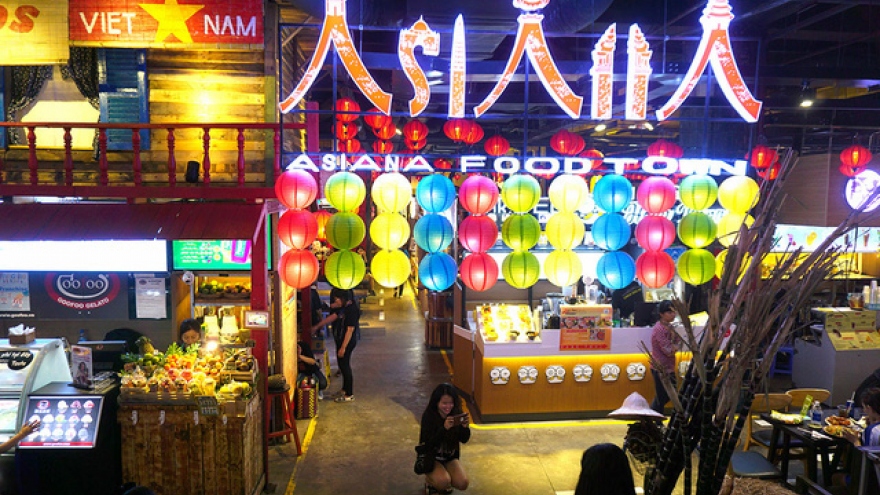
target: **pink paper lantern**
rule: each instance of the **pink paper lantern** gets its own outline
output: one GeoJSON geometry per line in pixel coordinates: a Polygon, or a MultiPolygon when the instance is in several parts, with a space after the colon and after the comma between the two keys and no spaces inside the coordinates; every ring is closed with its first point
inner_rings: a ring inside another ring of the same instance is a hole
{"type": "Polygon", "coordinates": [[[497,240],[498,232],[495,222],[489,217],[478,215],[473,215],[464,219],[459,228],[459,240],[465,249],[474,253],[478,253],[485,252],[494,245],[497,240]]]}
{"type": "Polygon", "coordinates": [[[459,271],[462,280],[465,285],[472,290],[477,291],[484,291],[489,289],[494,286],[498,279],[498,266],[495,260],[487,253],[474,253],[466,257],[462,262],[459,271]]]}
{"type": "Polygon", "coordinates": [[[283,172],[277,179],[275,185],[275,193],[280,202],[290,209],[305,209],[315,200],[318,190],[317,182],[311,174],[303,170],[294,169],[283,172]]]}
{"type": "Polygon", "coordinates": [[[293,249],[299,250],[308,248],[316,238],[318,233],[318,224],[316,218],[311,212],[300,210],[288,210],[281,215],[278,222],[278,237],[284,244],[293,249]]]}
{"type": "Polygon", "coordinates": [[[471,214],[482,215],[490,211],[495,205],[497,201],[499,193],[498,187],[492,179],[482,176],[470,176],[462,184],[459,190],[459,200],[463,208],[471,214]]]}
{"type": "Polygon", "coordinates": [[[649,177],[641,183],[637,191],[637,201],[647,212],[656,214],[664,212],[669,209],[675,204],[676,198],[676,191],[674,183],[669,179],[665,177],[649,177]]]}
{"type": "Polygon", "coordinates": [[[641,282],[650,288],[659,288],[664,286],[670,282],[675,274],[676,269],[675,264],[671,257],[666,253],[661,251],[657,252],[648,251],[639,256],[636,262],[636,275],[641,282]]]}
{"type": "Polygon", "coordinates": [[[635,230],[635,234],[638,244],[645,249],[649,251],[661,251],[669,247],[674,241],[676,237],[676,228],[672,221],[662,216],[653,216],[649,215],[640,221],[635,230]]]}

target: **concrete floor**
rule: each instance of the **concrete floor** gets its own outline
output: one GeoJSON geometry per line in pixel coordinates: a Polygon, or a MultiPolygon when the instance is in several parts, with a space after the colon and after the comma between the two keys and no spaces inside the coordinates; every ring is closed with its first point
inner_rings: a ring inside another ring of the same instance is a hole
{"type": "MultiPolygon", "coordinates": [[[[451,356],[444,351],[428,350],[424,344],[424,322],[415,305],[411,292],[408,288],[402,299],[386,298],[383,308],[373,298],[363,306],[361,338],[353,355],[355,402],[338,404],[328,400],[319,403],[319,415],[314,419],[296,421],[303,444],[303,454],[297,458],[293,443],[270,447],[269,491],[291,495],[384,494],[424,494],[423,479],[412,472],[421,415],[432,389],[439,383],[451,381],[451,356]],[[379,321],[379,312],[384,310],[386,321],[379,321]]],[[[627,423],[608,419],[560,422],[473,424],[471,441],[462,447],[462,461],[471,483],[467,493],[489,495],[519,493],[535,495],[572,494],[580,471],[580,457],[585,449],[597,443],[608,442],[622,445],[627,423]]],[[[341,388],[341,378],[331,376],[327,396],[341,388]]],[[[634,471],[637,487],[641,485],[641,474],[634,471]]]]}

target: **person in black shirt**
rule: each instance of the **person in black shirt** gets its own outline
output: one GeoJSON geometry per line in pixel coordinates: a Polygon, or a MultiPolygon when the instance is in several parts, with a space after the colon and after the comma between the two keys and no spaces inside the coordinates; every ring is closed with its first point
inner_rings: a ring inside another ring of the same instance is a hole
{"type": "Polygon", "coordinates": [[[434,460],[433,469],[425,475],[426,488],[432,488],[442,493],[451,493],[453,488],[463,491],[467,489],[469,481],[460,462],[460,444],[469,442],[471,434],[468,415],[463,414],[462,405],[455,387],[447,383],[442,383],[435,388],[422,415],[419,442],[426,446],[428,453],[434,460]]]}
{"type": "Polygon", "coordinates": [[[351,356],[357,343],[357,331],[359,327],[360,308],[353,299],[353,292],[344,290],[332,290],[331,295],[331,302],[328,308],[332,313],[312,327],[312,332],[327,324],[332,324],[332,332],[337,350],[337,362],[343,378],[342,395],[336,398],[336,402],[350,402],[354,400],[353,389],[353,374],[351,366],[351,356]]]}
{"type": "Polygon", "coordinates": [[[621,319],[626,319],[635,312],[636,302],[643,302],[642,286],[635,280],[622,289],[613,290],[611,301],[613,308],[619,310],[621,319]]]}
{"type": "Polygon", "coordinates": [[[300,383],[303,379],[311,376],[318,382],[319,399],[323,397],[321,391],[326,389],[328,385],[327,380],[320,368],[316,359],[309,345],[304,346],[302,342],[298,342],[298,370],[297,383],[300,383]]]}

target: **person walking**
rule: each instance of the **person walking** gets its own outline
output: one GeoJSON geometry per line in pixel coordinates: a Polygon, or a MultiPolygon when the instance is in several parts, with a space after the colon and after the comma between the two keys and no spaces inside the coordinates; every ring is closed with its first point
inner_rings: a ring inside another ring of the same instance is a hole
{"type": "Polygon", "coordinates": [[[651,342],[652,369],[651,371],[655,386],[655,395],[650,408],[663,415],[664,408],[670,399],[669,395],[661,380],[663,375],[675,376],[676,353],[680,340],[671,324],[676,319],[676,312],[672,305],[671,301],[665,300],[658,304],[658,320],[652,329],[651,342]],[[659,365],[659,369],[654,368],[659,365]]]}
{"type": "Polygon", "coordinates": [[[357,344],[357,335],[361,313],[359,306],[353,299],[353,291],[338,289],[333,289],[330,293],[331,301],[329,308],[332,313],[312,327],[312,333],[327,324],[331,324],[332,331],[337,351],[337,361],[343,380],[343,386],[340,394],[334,401],[339,402],[350,402],[354,401],[353,386],[353,373],[351,365],[351,356],[357,344]]]}
{"type": "Polygon", "coordinates": [[[462,410],[461,400],[454,386],[447,383],[439,384],[433,391],[427,406],[422,415],[419,442],[426,446],[429,457],[434,460],[433,469],[425,474],[426,492],[430,493],[433,491],[444,494],[452,493],[453,488],[463,491],[467,489],[469,481],[460,461],[460,444],[468,442],[470,438],[469,417],[462,410]]]}

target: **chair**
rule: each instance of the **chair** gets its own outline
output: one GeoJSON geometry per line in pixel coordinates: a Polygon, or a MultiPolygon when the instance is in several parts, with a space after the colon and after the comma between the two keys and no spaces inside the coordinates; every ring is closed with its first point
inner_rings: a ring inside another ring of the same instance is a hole
{"type": "Polygon", "coordinates": [[[760,453],[752,451],[744,452],[732,452],[730,468],[734,476],[742,478],[752,478],[766,480],[780,480],[782,477],[782,473],[760,453]]]}
{"type": "Polygon", "coordinates": [[[829,399],[831,394],[829,390],[814,388],[799,388],[789,390],[785,393],[792,398],[789,408],[789,412],[799,412],[801,409],[806,396],[808,395],[812,396],[812,400],[823,403],[829,399]]]}
{"type": "Polygon", "coordinates": [[[755,416],[761,413],[765,413],[774,410],[782,411],[787,409],[791,403],[792,397],[783,393],[770,393],[768,394],[759,394],[755,395],[750,412],[750,416],[746,422],[746,432],[743,451],[748,451],[751,445],[760,445],[769,448],[772,433],[772,429],[767,428],[755,431],[753,431],[753,423],[755,416]]]}
{"type": "Polygon", "coordinates": [[[274,408],[276,399],[280,399],[281,419],[282,428],[277,431],[270,431],[268,438],[284,437],[289,443],[291,435],[294,438],[297,450],[297,455],[302,455],[302,450],[301,443],[299,438],[295,419],[293,416],[293,409],[290,397],[290,389],[278,390],[272,390],[270,389],[268,393],[268,405],[270,410],[274,408]]]}

